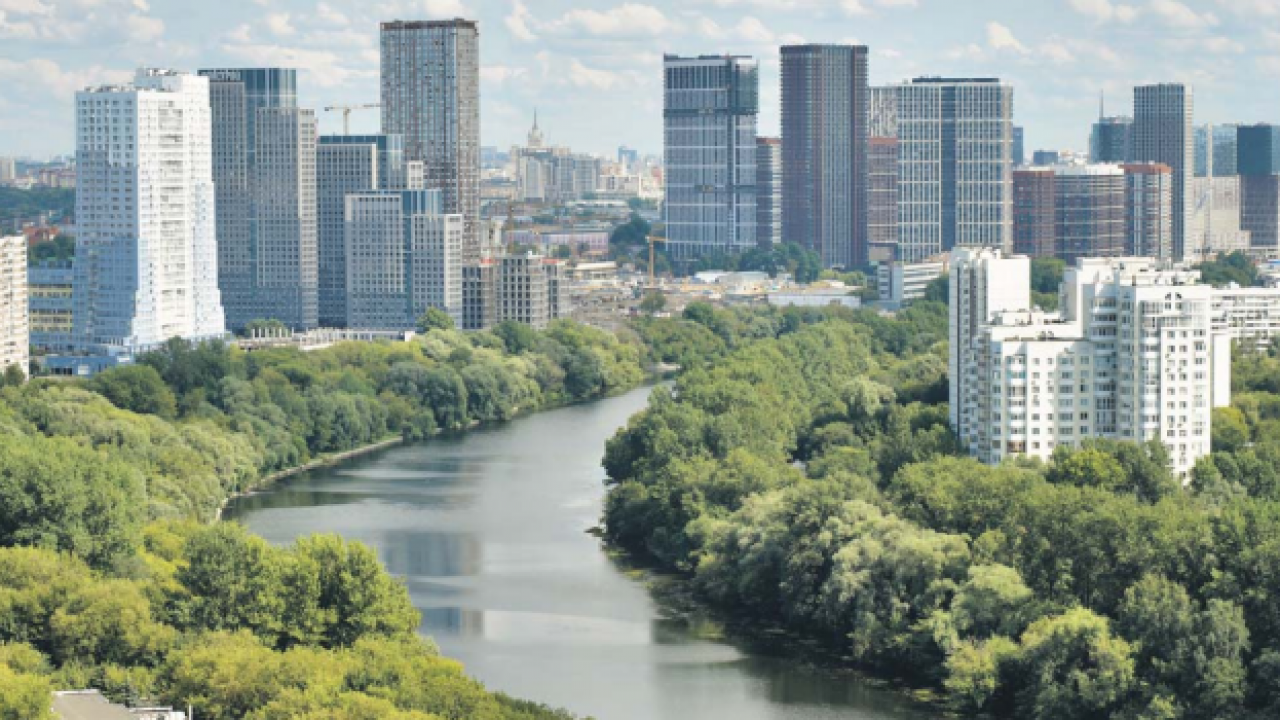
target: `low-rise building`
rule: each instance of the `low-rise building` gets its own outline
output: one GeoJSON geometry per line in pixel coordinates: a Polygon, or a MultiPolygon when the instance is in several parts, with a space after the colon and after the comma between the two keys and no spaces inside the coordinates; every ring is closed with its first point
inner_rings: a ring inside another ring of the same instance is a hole
{"type": "Polygon", "coordinates": [[[878,297],[883,304],[890,307],[900,307],[911,301],[923,298],[928,285],[947,272],[948,264],[945,260],[911,263],[898,261],[878,264],[877,272],[878,297]]]}

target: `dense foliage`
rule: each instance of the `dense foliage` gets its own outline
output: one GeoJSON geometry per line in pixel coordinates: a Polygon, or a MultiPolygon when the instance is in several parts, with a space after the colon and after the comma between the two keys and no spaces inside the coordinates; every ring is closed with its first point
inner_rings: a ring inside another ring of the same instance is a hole
{"type": "Polygon", "coordinates": [[[1215,413],[1214,453],[1197,467],[1189,491],[1171,475],[1163,447],[1098,441],[1058,452],[1051,463],[1021,462],[990,468],[960,456],[945,417],[945,308],[921,301],[896,318],[825,310],[819,322],[786,323],[775,313],[699,312],[685,318],[706,332],[682,332],[679,342],[655,343],[655,352],[689,353],[695,343],[717,350],[714,363],[694,366],[610,441],[604,461],[612,485],[605,509],[609,540],[687,574],[708,600],[827,641],[858,664],[938,688],[957,710],[1031,718],[1264,718],[1280,713],[1280,396],[1280,359],[1273,354],[1239,356],[1236,407],[1215,413]]]}
{"type": "Polygon", "coordinates": [[[0,717],[28,720],[49,716],[50,689],[94,687],[120,702],[159,702],[192,707],[207,720],[360,718],[525,720],[567,718],[566,714],[492,693],[464,675],[459,663],[440,657],[433,644],[415,635],[419,620],[404,587],[385,574],[371,549],[330,536],[307,537],[288,549],[275,549],[235,525],[200,526],[166,523],[149,526],[131,573],[99,573],[70,554],[35,548],[0,548],[0,717]]]}
{"type": "Polygon", "coordinates": [[[75,190],[37,187],[28,190],[4,186],[0,186],[0,220],[8,227],[12,227],[14,220],[31,220],[43,214],[48,214],[55,223],[74,213],[75,204],[75,190]]]}
{"type": "Polygon", "coordinates": [[[271,473],[392,437],[421,438],[431,433],[509,418],[519,412],[601,396],[640,383],[645,353],[638,337],[605,333],[566,321],[540,332],[512,322],[478,334],[437,328],[408,343],[348,343],[313,352],[277,348],[248,353],[217,343],[195,345],[175,340],[134,365],[115,368],[87,381],[43,381],[0,387],[0,601],[0,718],[37,718],[47,714],[50,688],[99,686],[118,699],[193,703],[204,718],[554,718],[562,714],[488,693],[414,635],[419,622],[403,588],[389,578],[369,550],[325,536],[301,541],[291,550],[275,550],[234,526],[197,527],[178,523],[212,519],[229,495],[252,488],[271,473]]]}
{"type": "Polygon", "coordinates": [[[1255,262],[1245,253],[1241,251],[1235,251],[1227,254],[1220,254],[1217,258],[1203,262],[1197,268],[1201,273],[1203,281],[1216,287],[1224,287],[1233,283],[1242,287],[1252,287],[1257,285],[1259,274],[1255,262]]]}

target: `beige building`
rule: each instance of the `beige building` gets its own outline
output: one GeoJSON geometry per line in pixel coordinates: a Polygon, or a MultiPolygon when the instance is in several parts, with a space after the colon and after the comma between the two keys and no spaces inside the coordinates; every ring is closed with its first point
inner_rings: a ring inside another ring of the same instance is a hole
{"type": "Polygon", "coordinates": [[[28,371],[29,351],[29,336],[27,259],[26,240],[20,236],[0,238],[0,371],[12,366],[18,366],[24,374],[28,371]]]}

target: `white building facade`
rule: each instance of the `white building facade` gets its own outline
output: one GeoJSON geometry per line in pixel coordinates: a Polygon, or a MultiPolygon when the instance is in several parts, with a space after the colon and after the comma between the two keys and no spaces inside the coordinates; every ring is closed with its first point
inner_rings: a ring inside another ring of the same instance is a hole
{"type": "Polygon", "coordinates": [[[132,85],[91,88],[77,94],[77,151],[79,178],[76,207],[77,231],[74,332],[78,345],[88,352],[107,350],[112,354],[142,350],[176,337],[192,339],[220,337],[226,333],[219,289],[214,190],[212,175],[211,123],[208,79],[165,70],[142,69],[132,85]]]}
{"type": "Polygon", "coordinates": [[[17,366],[25,375],[28,371],[30,336],[28,297],[27,252],[26,239],[21,236],[0,237],[0,373],[11,366],[17,366]]]}

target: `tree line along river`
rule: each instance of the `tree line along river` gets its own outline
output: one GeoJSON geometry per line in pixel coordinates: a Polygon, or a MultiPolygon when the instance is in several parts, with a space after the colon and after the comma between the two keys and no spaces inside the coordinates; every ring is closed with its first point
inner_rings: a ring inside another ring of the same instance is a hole
{"type": "Polygon", "coordinates": [[[423,618],[421,631],[492,689],[606,720],[707,718],[713,720],[921,720],[935,715],[898,693],[876,687],[856,677],[797,661],[795,657],[725,638],[711,619],[673,610],[653,597],[644,584],[608,555],[589,530],[599,522],[605,489],[600,461],[606,439],[647,403],[648,387],[612,398],[546,412],[464,434],[386,450],[297,476],[269,490],[234,501],[225,515],[275,543],[285,544],[302,535],[331,532],[372,545],[392,573],[403,578],[423,618]]]}

